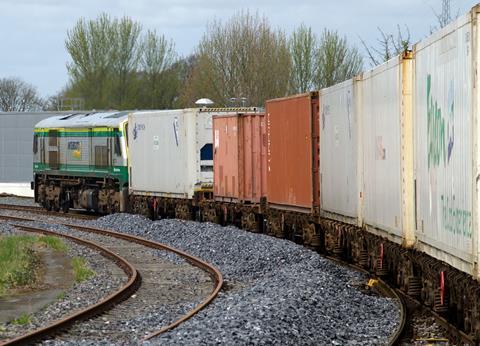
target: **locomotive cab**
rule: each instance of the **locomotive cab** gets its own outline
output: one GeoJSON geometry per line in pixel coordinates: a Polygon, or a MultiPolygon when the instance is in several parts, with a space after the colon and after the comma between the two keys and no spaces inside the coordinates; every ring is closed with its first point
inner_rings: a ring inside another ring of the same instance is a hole
{"type": "Polygon", "coordinates": [[[104,113],[74,114],[66,116],[58,116],[46,119],[37,124],[34,130],[33,143],[33,161],[34,180],[32,184],[34,191],[35,201],[49,210],[62,210],[66,212],[71,208],[79,208],[102,213],[119,212],[126,210],[128,191],[127,151],[125,129],[128,112],[110,112],[104,113]]]}

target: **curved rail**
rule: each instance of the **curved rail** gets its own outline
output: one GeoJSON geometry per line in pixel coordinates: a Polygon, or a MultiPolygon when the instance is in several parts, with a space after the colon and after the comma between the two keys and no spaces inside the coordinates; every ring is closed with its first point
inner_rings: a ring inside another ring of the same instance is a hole
{"type": "MultiPolygon", "coordinates": [[[[58,224],[83,231],[109,236],[140,244],[155,249],[170,251],[182,257],[193,265],[198,267],[208,273],[215,282],[215,287],[211,294],[198,305],[189,311],[184,315],[172,323],[144,337],[143,340],[147,340],[159,335],[176,327],[193,316],[213,301],[223,286],[223,277],[220,271],[212,265],[198,258],[180,250],[163,244],[136,236],[122,233],[110,230],[65,223],[56,223],[58,224]]],[[[5,218],[22,221],[37,221],[30,219],[0,215],[0,219],[5,218]]]]}
{"type": "MultiPolygon", "coordinates": [[[[400,323],[397,327],[392,335],[390,335],[387,345],[395,345],[399,344],[400,340],[405,328],[407,319],[408,312],[404,299],[403,300],[396,289],[391,287],[378,277],[374,279],[377,280],[377,284],[375,286],[376,290],[383,296],[395,299],[398,303],[400,310],[400,323]]],[[[370,272],[360,267],[337,258],[329,256],[323,256],[328,259],[340,264],[344,266],[363,273],[370,276],[370,272]]]]}
{"type": "MultiPolygon", "coordinates": [[[[68,239],[82,245],[87,246],[101,252],[106,257],[114,261],[128,275],[129,280],[116,291],[105,297],[95,304],[87,307],[65,317],[55,321],[47,326],[39,328],[28,333],[24,334],[12,339],[8,339],[0,342],[0,345],[17,345],[29,343],[60,331],[74,322],[108,310],[109,307],[119,302],[132,294],[136,290],[140,283],[140,276],[135,268],[126,260],[107,249],[95,243],[72,236],[43,229],[14,224],[14,226],[24,231],[34,233],[38,233],[60,237],[68,239]]],[[[7,218],[2,216],[1,218],[7,218]]]]}
{"type": "Polygon", "coordinates": [[[76,225],[72,224],[61,224],[65,226],[78,229],[82,231],[86,231],[115,237],[121,239],[134,242],[156,249],[164,250],[172,252],[182,257],[193,265],[198,267],[208,273],[215,282],[215,287],[211,294],[203,301],[180,318],[172,323],[144,337],[143,340],[147,340],[159,335],[176,327],[193,316],[213,301],[218,294],[223,285],[223,277],[220,271],[215,267],[197,257],[193,256],[175,248],[153,241],[147,240],[143,238],[118,232],[96,228],[76,225]]]}
{"type": "Polygon", "coordinates": [[[81,211],[77,212],[74,211],[70,213],[66,213],[53,211],[49,211],[39,206],[25,206],[9,204],[0,204],[0,209],[19,211],[23,211],[27,212],[38,213],[47,215],[52,216],[67,217],[88,220],[93,220],[98,218],[98,216],[87,214],[82,213],[81,211]]]}
{"type": "Polygon", "coordinates": [[[408,295],[404,292],[398,289],[398,293],[405,301],[409,301],[410,304],[414,304],[416,306],[420,306],[424,309],[428,311],[435,319],[437,323],[438,323],[444,328],[450,339],[454,344],[465,345],[475,345],[477,344],[474,339],[462,331],[457,328],[436,312],[426,306],[421,304],[418,300],[408,295]]]}

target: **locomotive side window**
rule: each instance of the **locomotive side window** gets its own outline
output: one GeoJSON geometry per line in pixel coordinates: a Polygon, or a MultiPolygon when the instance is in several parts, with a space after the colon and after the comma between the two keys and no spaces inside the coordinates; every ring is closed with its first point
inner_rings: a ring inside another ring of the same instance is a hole
{"type": "Polygon", "coordinates": [[[37,154],[38,150],[38,135],[36,134],[34,134],[33,141],[33,153],[36,154],[37,154]]]}
{"type": "Polygon", "coordinates": [[[121,156],[121,148],[120,137],[120,133],[118,132],[116,132],[114,138],[114,149],[115,155],[120,156],[121,156]]]}
{"type": "Polygon", "coordinates": [[[127,148],[128,146],[128,142],[129,138],[128,131],[128,123],[125,123],[124,128],[124,132],[127,148]]]}
{"type": "Polygon", "coordinates": [[[58,131],[56,130],[50,130],[49,133],[49,146],[58,146],[58,131]]]}

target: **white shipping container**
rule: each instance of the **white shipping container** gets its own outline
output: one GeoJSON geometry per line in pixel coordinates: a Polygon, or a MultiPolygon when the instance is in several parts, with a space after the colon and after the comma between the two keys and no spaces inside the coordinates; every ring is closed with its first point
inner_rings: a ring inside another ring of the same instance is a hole
{"type": "Polygon", "coordinates": [[[414,109],[415,129],[416,226],[417,248],[466,272],[472,273],[477,256],[475,242],[478,230],[475,212],[478,208],[475,180],[478,175],[478,169],[474,172],[475,163],[478,163],[478,129],[473,125],[479,121],[475,103],[474,75],[478,68],[477,58],[479,46],[477,29],[471,19],[477,20],[477,7],[470,13],[461,17],[414,47],[415,59],[415,105],[414,109]]]}
{"type": "Polygon", "coordinates": [[[360,91],[361,102],[360,106],[362,117],[360,134],[363,145],[363,157],[362,168],[363,178],[362,199],[363,219],[369,231],[386,236],[392,241],[409,246],[413,244],[413,203],[408,201],[413,197],[412,166],[412,150],[411,71],[412,57],[408,54],[393,59],[362,75],[360,91]]]}
{"type": "Polygon", "coordinates": [[[321,206],[322,216],[356,224],[360,194],[357,173],[357,165],[358,147],[357,143],[358,133],[357,124],[356,97],[354,88],[355,80],[348,80],[334,86],[321,90],[320,95],[321,110],[320,115],[320,160],[321,206]]]}
{"type": "Polygon", "coordinates": [[[128,131],[129,145],[129,158],[130,192],[136,194],[144,194],[177,198],[192,198],[196,187],[213,183],[212,138],[212,113],[202,111],[198,109],[183,109],[179,110],[149,111],[134,112],[129,115],[129,127],[128,131]]]}

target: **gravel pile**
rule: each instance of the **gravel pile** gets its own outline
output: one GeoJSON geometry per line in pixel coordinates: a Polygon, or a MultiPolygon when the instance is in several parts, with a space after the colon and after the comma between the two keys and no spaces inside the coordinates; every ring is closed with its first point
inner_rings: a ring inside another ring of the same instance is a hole
{"type": "MultiPolygon", "coordinates": [[[[117,275],[113,276],[113,272],[119,273],[119,270],[114,263],[100,255],[99,253],[89,248],[74,243],[64,239],[62,240],[68,245],[67,257],[83,257],[87,262],[89,267],[95,272],[95,276],[88,280],[80,283],[75,283],[53,302],[37,312],[32,314],[30,322],[26,325],[18,325],[10,323],[6,323],[0,324],[0,339],[5,339],[10,338],[16,335],[24,334],[27,330],[33,330],[50,323],[71,313],[82,308],[92,305],[115,290],[127,280],[126,275],[121,276],[117,275]]],[[[13,234],[19,234],[22,233],[8,224],[0,223],[0,235],[13,234]]]]}
{"type": "Polygon", "coordinates": [[[152,341],[153,344],[247,344],[331,344],[335,345],[356,344],[384,345],[398,324],[399,310],[395,302],[390,299],[367,294],[360,287],[368,280],[364,275],[338,265],[320,257],[314,252],[288,241],[246,232],[233,227],[222,227],[215,224],[176,220],[162,220],[153,222],[139,215],[115,214],[85,223],[95,226],[122,231],[158,241],[183,250],[217,266],[224,276],[226,284],[218,298],[208,307],[173,331],[167,333],[152,341]]]}

